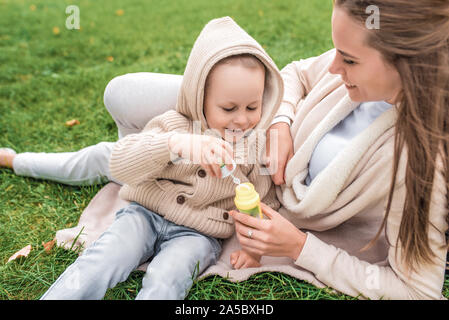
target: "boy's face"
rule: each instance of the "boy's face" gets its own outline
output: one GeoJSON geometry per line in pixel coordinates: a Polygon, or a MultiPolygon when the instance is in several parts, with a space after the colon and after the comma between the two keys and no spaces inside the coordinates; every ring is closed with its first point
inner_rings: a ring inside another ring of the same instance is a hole
{"type": "Polygon", "coordinates": [[[257,67],[255,68],[250,68],[237,64],[220,64],[215,67],[209,76],[204,101],[204,114],[209,128],[217,130],[220,134],[222,138],[231,143],[236,142],[244,136],[245,131],[252,129],[257,125],[261,118],[262,110],[262,106],[265,78],[265,69],[257,67]]]}

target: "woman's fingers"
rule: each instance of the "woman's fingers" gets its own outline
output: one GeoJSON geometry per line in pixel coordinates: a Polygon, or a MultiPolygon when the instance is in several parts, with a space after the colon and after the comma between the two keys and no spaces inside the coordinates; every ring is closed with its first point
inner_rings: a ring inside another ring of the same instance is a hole
{"type": "Polygon", "coordinates": [[[261,230],[264,229],[265,223],[266,225],[266,220],[260,219],[261,218],[256,218],[244,213],[242,213],[238,211],[233,210],[229,212],[234,219],[242,224],[252,228],[261,230]]]}
{"type": "Polygon", "coordinates": [[[252,253],[256,255],[263,255],[266,248],[266,244],[265,240],[267,239],[265,232],[260,230],[254,229],[237,221],[235,222],[236,234],[237,238],[242,246],[247,252],[252,253]],[[251,231],[251,237],[249,237],[249,231],[251,231]]]}
{"type": "Polygon", "coordinates": [[[292,158],[293,152],[293,140],[291,136],[289,124],[280,122],[273,125],[268,129],[267,134],[266,150],[269,164],[268,166],[272,177],[273,182],[277,185],[285,184],[285,170],[288,160],[292,158]],[[278,141],[270,141],[273,139],[278,141]]]}
{"type": "Polygon", "coordinates": [[[236,222],[235,226],[236,230],[237,233],[240,234],[245,237],[254,240],[258,240],[262,239],[261,233],[262,232],[254,228],[249,227],[246,225],[236,222]]]}
{"type": "Polygon", "coordinates": [[[256,255],[264,255],[263,246],[264,245],[261,241],[253,239],[249,239],[249,238],[238,233],[237,236],[238,239],[242,248],[246,250],[247,252],[252,253],[256,255]]]}
{"type": "Polygon", "coordinates": [[[272,176],[272,180],[275,185],[280,185],[285,184],[285,170],[287,163],[287,157],[283,154],[279,153],[278,156],[278,160],[274,167],[275,172],[272,176]]]}
{"type": "Polygon", "coordinates": [[[263,214],[271,220],[279,216],[280,216],[280,214],[269,206],[262,202],[260,204],[261,209],[263,214]]]}
{"type": "Polygon", "coordinates": [[[280,214],[267,205],[261,201],[260,206],[263,214],[270,219],[270,220],[260,219],[238,211],[233,210],[229,212],[234,219],[242,224],[257,230],[266,230],[269,224],[269,221],[281,215],[280,214]]]}

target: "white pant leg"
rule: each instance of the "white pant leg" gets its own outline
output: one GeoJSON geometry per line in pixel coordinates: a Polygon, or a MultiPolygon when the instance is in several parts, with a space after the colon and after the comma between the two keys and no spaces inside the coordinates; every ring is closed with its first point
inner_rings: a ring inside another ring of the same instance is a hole
{"type": "Polygon", "coordinates": [[[21,153],[16,156],[13,163],[14,172],[18,175],[54,181],[70,185],[89,185],[105,183],[109,181],[120,182],[111,178],[109,171],[109,159],[115,142],[101,142],[99,144],[87,147],[75,152],[47,153],[21,153]]]}
{"type": "MultiPolygon", "coordinates": [[[[153,117],[175,108],[179,89],[182,81],[182,76],[178,75],[142,72],[127,74],[113,78],[106,87],[104,94],[104,104],[117,125],[120,138],[128,134],[140,132],[153,117]]],[[[74,152],[60,153],[23,153],[16,156],[13,165],[15,173],[19,175],[50,180],[71,185],[86,185],[102,183],[109,181],[120,182],[112,179],[109,172],[109,159],[114,143],[103,142],[74,152]]]]}
{"type": "Polygon", "coordinates": [[[109,82],[104,93],[104,103],[107,109],[116,123],[119,133],[119,139],[129,134],[140,132],[152,118],[169,110],[174,109],[176,105],[178,92],[183,78],[181,75],[142,72],[138,73],[130,73],[116,77],[109,82]]]}

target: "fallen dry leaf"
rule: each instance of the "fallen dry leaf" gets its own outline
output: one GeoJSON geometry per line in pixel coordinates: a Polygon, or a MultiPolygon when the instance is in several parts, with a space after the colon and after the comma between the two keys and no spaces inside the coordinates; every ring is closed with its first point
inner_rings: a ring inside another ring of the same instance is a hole
{"type": "Polygon", "coordinates": [[[46,253],[50,253],[50,252],[55,244],[56,240],[54,238],[53,240],[46,242],[47,243],[42,242],[43,248],[44,246],[44,250],[46,253]]]}
{"type": "Polygon", "coordinates": [[[32,78],[32,75],[28,74],[26,75],[19,75],[19,77],[22,81],[26,81],[32,78]]]}
{"type": "Polygon", "coordinates": [[[80,123],[77,119],[73,119],[68,121],[64,124],[67,125],[65,126],[72,127],[76,125],[79,125],[80,123]]]}
{"type": "Polygon", "coordinates": [[[30,252],[32,248],[32,246],[30,245],[27,246],[18,251],[14,254],[8,259],[8,262],[12,261],[20,257],[27,257],[30,252]]]}

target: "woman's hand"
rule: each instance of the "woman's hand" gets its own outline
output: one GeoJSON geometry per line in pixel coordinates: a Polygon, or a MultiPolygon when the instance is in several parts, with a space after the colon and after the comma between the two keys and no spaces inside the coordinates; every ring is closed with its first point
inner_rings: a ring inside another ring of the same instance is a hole
{"type": "Polygon", "coordinates": [[[261,202],[262,213],[270,219],[259,219],[246,214],[234,211],[229,212],[235,221],[236,235],[243,249],[251,253],[262,256],[274,256],[289,257],[294,260],[296,260],[303,248],[307,235],[294,226],[292,223],[283,217],[277,212],[261,202]],[[249,238],[249,232],[251,229],[251,238],[249,238]]]}
{"type": "Polygon", "coordinates": [[[168,145],[171,152],[175,153],[182,158],[191,160],[194,163],[202,166],[210,176],[221,178],[222,174],[220,167],[221,164],[226,164],[228,169],[232,170],[232,160],[233,150],[229,143],[222,139],[211,136],[182,133],[176,133],[170,137],[168,145]]]}
{"type": "Polygon", "coordinates": [[[293,142],[290,131],[290,127],[287,123],[283,122],[279,122],[274,124],[269,128],[267,132],[266,149],[266,166],[270,169],[271,173],[272,180],[275,185],[280,185],[285,183],[285,168],[288,162],[293,156],[294,153],[293,142]],[[274,143],[270,139],[270,131],[276,130],[278,135],[274,134],[275,138],[277,135],[277,150],[273,150],[273,156],[270,152],[270,145],[274,143]]]}

